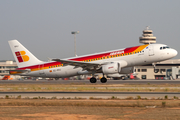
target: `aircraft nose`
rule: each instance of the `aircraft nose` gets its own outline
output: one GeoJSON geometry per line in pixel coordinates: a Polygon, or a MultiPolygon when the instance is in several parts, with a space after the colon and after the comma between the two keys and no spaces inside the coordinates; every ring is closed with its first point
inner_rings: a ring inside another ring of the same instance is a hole
{"type": "Polygon", "coordinates": [[[178,53],[174,48],[172,52],[173,57],[175,57],[178,53]]]}

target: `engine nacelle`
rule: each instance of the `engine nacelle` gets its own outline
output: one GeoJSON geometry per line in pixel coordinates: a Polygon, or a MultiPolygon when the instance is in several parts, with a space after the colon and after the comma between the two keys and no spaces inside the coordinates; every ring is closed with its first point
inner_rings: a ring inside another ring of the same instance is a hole
{"type": "Polygon", "coordinates": [[[134,67],[125,67],[127,68],[122,68],[120,72],[120,74],[129,74],[134,72],[134,67]]]}
{"type": "Polygon", "coordinates": [[[116,63],[112,63],[105,65],[102,66],[102,72],[105,74],[109,74],[120,73],[121,70],[120,63],[114,62],[116,63]]]}

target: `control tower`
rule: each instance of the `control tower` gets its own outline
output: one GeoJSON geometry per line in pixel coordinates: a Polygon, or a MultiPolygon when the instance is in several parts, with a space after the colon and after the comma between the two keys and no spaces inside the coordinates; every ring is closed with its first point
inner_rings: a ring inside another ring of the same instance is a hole
{"type": "Polygon", "coordinates": [[[157,43],[156,42],[156,38],[157,37],[153,36],[152,32],[153,32],[151,29],[150,30],[148,25],[144,31],[143,29],[143,33],[141,37],[139,37],[139,42],[145,44],[157,43]]]}

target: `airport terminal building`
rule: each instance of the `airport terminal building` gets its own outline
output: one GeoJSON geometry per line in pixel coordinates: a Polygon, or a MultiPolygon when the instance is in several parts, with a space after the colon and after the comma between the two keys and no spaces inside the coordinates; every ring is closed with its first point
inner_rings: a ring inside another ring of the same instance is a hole
{"type": "Polygon", "coordinates": [[[155,73],[154,68],[155,67],[151,64],[142,66],[135,66],[135,71],[137,75],[138,78],[141,79],[175,79],[179,78],[180,72],[180,59],[171,59],[173,60],[168,60],[156,63],[156,67],[155,69],[157,70],[155,73]]]}
{"type": "MultiPolygon", "coordinates": [[[[17,66],[16,62],[12,61],[1,60],[0,63],[0,79],[2,79],[5,75],[9,75],[9,71],[6,70],[12,70],[17,68],[17,66]]],[[[15,78],[17,77],[15,76],[14,76],[15,78]]]]}
{"type": "Polygon", "coordinates": [[[4,60],[0,61],[0,75],[8,75],[9,73],[9,72],[5,70],[12,70],[17,68],[17,66],[16,62],[12,61],[7,61],[4,60]]]}

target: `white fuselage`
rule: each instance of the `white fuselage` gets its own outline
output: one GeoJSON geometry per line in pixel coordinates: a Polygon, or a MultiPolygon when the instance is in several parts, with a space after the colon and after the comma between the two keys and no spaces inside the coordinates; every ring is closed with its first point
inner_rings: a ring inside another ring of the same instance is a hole
{"type": "MultiPolygon", "coordinates": [[[[177,51],[171,48],[166,47],[166,45],[160,44],[150,44],[142,50],[137,53],[128,54],[128,55],[114,57],[112,58],[88,61],[92,63],[100,63],[98,64],[104,63],[122,61],[124,61],[128,64],[123,68],[137,66],[141,65],[150,64],[151,64],[155,62],[158,62],[173,58],[174,57],[177,55],[177,51]]],[[[68,77],[73,76],[80,75],[81,72],[78,71],[83,71],[83,68],[81,67],[75,67],[70,65],[64,66],[60,66],[60,67],[56,65],[47,69],[40,69],[35,71],[27,72],[29,73],[24,73],[21,75],[34,76],[47,77],[51,78],[52,76],[53,78],[68,77]]],[[[49,62],[44,62],[41,64],[39,64],[39,66],[43,66],[49,62]]],[[[68,60],[73,59],[75,58],[71,58],[69,59],[65,59],[63,60],[68,60]]],[[[87,61],[83,61],[83,62],[87,62],[87,61]]],[[[49,63],[53,63],[55,62],[51,62],[49,63]]],[[[82,57],[81,55],[80,57],[82,57]]]]}

